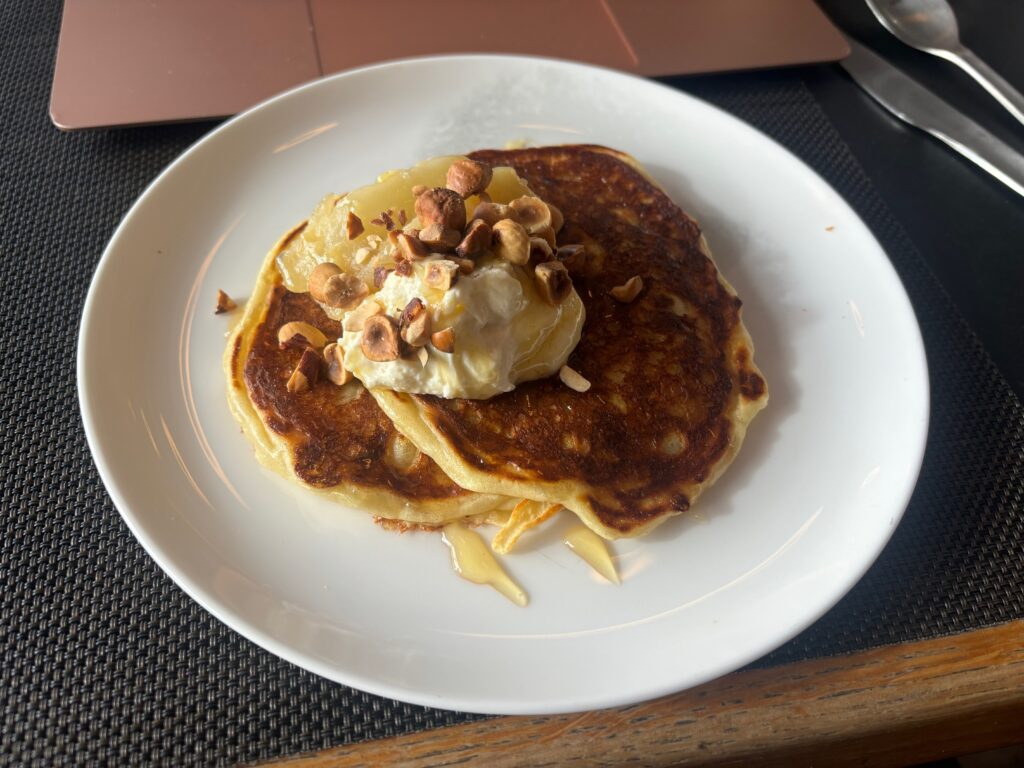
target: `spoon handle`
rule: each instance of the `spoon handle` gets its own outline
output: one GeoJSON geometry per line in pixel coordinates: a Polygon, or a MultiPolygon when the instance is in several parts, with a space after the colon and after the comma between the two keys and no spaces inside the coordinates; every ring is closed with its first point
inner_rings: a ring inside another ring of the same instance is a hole
{"type": "Polygon", "coordinates": [[[944,51],[941,55],[959,66],[977,81],[1019,121],[1024,123],[1024,96],[1000,75],[972,51],[963,45],[948,51],[944,51]]]}

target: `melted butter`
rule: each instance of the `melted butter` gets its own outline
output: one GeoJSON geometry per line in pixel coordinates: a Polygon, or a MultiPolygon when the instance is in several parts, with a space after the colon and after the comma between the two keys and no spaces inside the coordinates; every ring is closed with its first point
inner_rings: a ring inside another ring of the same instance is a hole
{"type": "Polygon", "coordinates": [[[450,549],[453,568],[460,576],[474,583],[489,585],[520,607],[526,607],[528,600],[527,593],[510,578],[497,562],[486,543],[479,535],[457,523],[450,523],[443,527],[442,539],[450,549]]]}
{"type": "Polygon", "coordinates": [[[576,524],[565,534],[564,542],[571,550],[585,561],[598,573],[612,583],[619,584],[620,580],[605,541],[598,535],[582,524],[576,524]]]}

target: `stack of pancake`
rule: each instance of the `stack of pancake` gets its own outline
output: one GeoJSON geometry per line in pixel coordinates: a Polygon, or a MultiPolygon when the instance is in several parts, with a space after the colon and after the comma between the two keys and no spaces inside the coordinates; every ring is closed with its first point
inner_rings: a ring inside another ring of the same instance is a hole
{"type": "Polygon", "coordinates": [[[495,548],[509,549],[520,532],[562,507],[569,510],[606,539],[642,535],[669,517],[686,511],[737,455],[749,422],[767,402],[767,385],[753,361],[753,344],[741,320],[739,297],[716,269],[699,228],[628,155],[602,147],[578,145],[474,152],[469,158],[515,169],[537,196],[561,209],[565,220],[558,244],[583,244],[585,257],[569,265],[574,285],[585,305],[587,322],[568,365],[592,383],[585,393],[572,390],[555,377],[522,383],[510,392],[485,400],[451,399],[363,388],[357,380],[338,387],[326,381],[298,393],[285,387],[302,351],[278,346],[277,330],[296,319],[318,327],[328,339],[342,336],[342,328],[306,293],[292,293],[284,285],[276,259],[302,233],[305,223],[283,237],[271,251],[224,357],[230,403],[262,462],[291,478],[398,527],[437,527],[454,520],[503,525],[495,548]],[[617,301],[609,292],[639,274],[645,288],[632,302],[617,301]]]}

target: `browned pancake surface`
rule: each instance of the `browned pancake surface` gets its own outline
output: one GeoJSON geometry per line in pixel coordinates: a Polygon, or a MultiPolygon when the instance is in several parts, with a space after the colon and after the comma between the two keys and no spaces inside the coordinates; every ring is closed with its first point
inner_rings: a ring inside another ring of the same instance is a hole
{"type": "Polygon", "coordinates": [[[700,228],[654,184],[608,149],[571,146],[473,153],[471,157],[515,168],[538,196],[562,209],[566,222],[558,244],[587,243],[590,256],[584,269],[573,271],[574,284],[588,315],[582,339],[568,363],[593,384],[586,394],[570,390],[555,377],[520,385],[512,392],[482,402],[412,395],[463,461],[495,476],[528,481],[577,481],[589,488],[587,503],[605,526],[626,534],[658,517],[688,509],[691,499],[687,490],[702,485],[730,450],[737,397],[756,401],[766,395],[765,383],[755,367],[739,321],[740,301],[720,281],[716,267],[700,249],[700,228]],[[633,303],[616,302],[608,291],[638,274],[646,287],[633,303]]]}
{"type": "MultiPolygon", "coordinates": [[[[266,312],[255,332],[250,352],[244,364],[244,381],[253,404],[261,411],[268,427],[287,441],[292,450],[291,464],[297,476],[314,487],[329,488],[348,482],[364,487],[387,489],[411,500],[451,499],[471,494],[452,482],[429,457],[421,453],[409,467],[396,467],[388,459],[388,445],[398,434],[391,422],[364,388],[355,381],[342,388],[323,380],[307,391],[292,393],[287,391],[286,384],[301,355],[299,350],[278,348],[277,331],[285,322],[304,321],[322,330],[329,339],[341,336],[341,324],[329,319],[307,293],[291,293],[278,283],[272,290],[266,312]]],[[[239,355],[237,344],[233,354],[239,355]]]]}

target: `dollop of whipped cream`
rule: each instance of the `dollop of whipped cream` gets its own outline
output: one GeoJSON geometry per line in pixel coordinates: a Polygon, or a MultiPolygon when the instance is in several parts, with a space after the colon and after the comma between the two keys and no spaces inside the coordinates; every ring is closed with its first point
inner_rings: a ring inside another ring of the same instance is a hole
{"type": "Polygon", "coordinates": [[[543,300],[526,271],[500,260],[479,265],[469,275],[463,275],[445,292],[428,285],[424,279],[431,258],[414,263],[412,275],[400,276],[392,271],[379,290],[365,300],[377,302],[388,316],[397,317],[412,299],[420,299],[429,313],[432,330],[453,329],[454,349],[446,353],[429,344],[420,348],[427,351],[384,362],[370,361],[361,350],[362,331],[346,331],[338,343],[344,348],[345,367],[367,387],[453,398],[484,399],[511,390],[520,382],[548,376],[560,370],[579,341],[585,318],[583,303],[575,290],[555,306],[543,300]]]}

